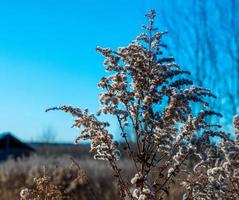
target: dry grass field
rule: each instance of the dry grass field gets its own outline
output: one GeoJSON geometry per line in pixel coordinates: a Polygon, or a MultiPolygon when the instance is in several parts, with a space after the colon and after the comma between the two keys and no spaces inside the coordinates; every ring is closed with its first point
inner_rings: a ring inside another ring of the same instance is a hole
{"type": "MultiPolygon", "coordinates": [[[[87,151],[88,145],[76,145],[38,144],[33,145],[37,149],[36,153],[28,157],[15,160],[11,159],[0,163],[0,200],[18,200],[20,197],[20,193],[23,188],[33,188],[36,186],[35,179],[40,177],[49,176],[52,183],[60,190],[63,195],[63,199],[82,200],[112,200],[110,199],[119,200],[119,195],[117,191],[117,186],[109,166],[106,162],[93,160],[90,156],[85,154],[87,151]],[[72,162],[72,158],[74,158],[74,162],[72,162]]],[[[132,177],[133,173],[132,169],[132,165],[127,159],[122,159],[120,162],[120,167],[126,172],[125,176],[129,176],[132,177]]],[[[168,199],[180,199],[180,192],[177,186],[171,192],[168,199]]]]}

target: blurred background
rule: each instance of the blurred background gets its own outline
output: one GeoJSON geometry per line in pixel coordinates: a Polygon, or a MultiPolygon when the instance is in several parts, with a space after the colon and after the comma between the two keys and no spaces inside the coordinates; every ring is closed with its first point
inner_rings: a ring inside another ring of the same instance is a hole
{"type": "MultiPolygon", "coordinates": [[[[209,88],[217,95],[218,99],[211,102],[212,107],[221,112],[224,116],[221,121],[227,131],[231,129],[231,117],[238,112],[239,86],[239,0],[186,0],[182,1],[178,0],[121,0],[117,1],[105,0],[101,1],[93,0],[70,0],[66,1],[46,0],[37,1],[25,0],[20,1],[14,0],[0,1],[0,92],[1,96],[0,113],[0,132],[10,131],[23,140],[29,142],[72,142],[78,134],[77,130],[71,129],[72,120],[67,114],[55,112],[45,113],[44,110],[52,106],[65,105],[79,106],[83,108],[88,107],[91,112],[96,112],[99,105],[98,98],[99,90],[96,85],[105,72],[102,65],[103,59],[95,50],[96,46],[109,47],[115,48],[126,45],[133,40],[141,31],[141,24],[145,23],[144,14],[150,9],[155,9],[158,14],[156,25],[162,30],[170,32],[165,38],[165,42],[168,46],[168,51],[183,68],[192,72],[192,78],[195,84],[209,88]]],[[[118,127],[114,119],[110,119],[112,123],[110,129],[117,138],[118,127]]]]}

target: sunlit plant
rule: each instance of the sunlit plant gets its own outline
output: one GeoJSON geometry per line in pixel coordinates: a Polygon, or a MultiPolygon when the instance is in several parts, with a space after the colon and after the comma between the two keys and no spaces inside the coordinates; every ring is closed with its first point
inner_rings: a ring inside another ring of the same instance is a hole
{"type": "MultiPolygon", "coordinates": [[[[156,12],[152,9],[146,16],[149,24],[143,26],[144,32],[140,35],[126,47],[122,47],[117,50],[106,48],[97,47],[97,51],[105,57],[104,65],[106,70],[110,72],[109,76],[102,78],[98,85],[104,91],[99,95],[100,109],[96,115],[89,113],[88,109],[83,110],[69,106],[54,107],[47,110],[62,110],[75,116],[74,127],[79,128],[81,132],[75,141],[84,140],[90,141],[91,145],[90,151],[94,153],[95,159],[108,161],[117,180],[122,199],[135,199],[139,200],[166,199],[170,189],[173,185],[179,183],[184,187],[183,199],[217,199],[223,195],[229,199],[238,198],[238,154],[231,158],[232,152],[239,152],[238,141],[230,141],[224,132],[220,131],[220,125],[208,123],[207,117],[222,115],[210,109],[206,99],[216,97],[207,89],[195,86],[188,77],[190,73],[181,69],[175,62],[174,58],[165,56],[166,45],[161,41],[165,32],[159,32],[154,26],[156,12]],[[118,122],[127,155],[132,162],[135,173],[134,177],[127,178],[118,166],[118,161],[122,155],[119,149],[119,142],[115,141],[107,128],[109,123],[100,121],[97,115],[108,114],[115,116],[118,122]],[[195,158],[193,164],[193,169],[189,170],[188,163],[191,158],[195,158]],[[235,188],[236,193],[232,191],[228,197],[229,185],[235,188]],[[129,139],[132,134],[134,135],[135,143],[131,143],[129,139]],[[201,110],[197,112],[193,109],[195,103],[201,110]],[[215,145],[211,142],[214,137],[218,139],[215,145]],[[127,131],[130,125],[133,132],[127,131]],[[234,179],[230,180],[231,174],[234,179]],[[218,181],[222,185],[217,185],[218,181]]],[[[234,121],[238,130],[238,116],[234,121]]]]}

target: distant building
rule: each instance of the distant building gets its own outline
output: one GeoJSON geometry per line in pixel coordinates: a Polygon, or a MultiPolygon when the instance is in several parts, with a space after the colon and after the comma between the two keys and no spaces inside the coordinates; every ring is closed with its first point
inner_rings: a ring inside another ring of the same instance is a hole
{"type": "Polygon", "coordinates": [[[9,157],[15,158],[25,156],[29,156],[31,152],[35,151],[34,150],[34,149],[25,143],[22,142],[11,134],[10,132],[0,133],[0,161],[6,160],[9,157]]]}

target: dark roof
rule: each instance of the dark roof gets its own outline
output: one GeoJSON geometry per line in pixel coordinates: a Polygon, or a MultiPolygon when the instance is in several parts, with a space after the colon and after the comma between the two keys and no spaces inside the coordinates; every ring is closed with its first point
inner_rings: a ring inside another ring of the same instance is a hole
{"type": "Polygon", "coordinates": [[[12,135],[11,134],[10,132],[3,132],[5,133],[0,133],[0,140],[8,136],[8,135],[12,135]]]}
{"type": "Polygon", "coordinates": [[[0,150],[8,149],[12,148],[13,149],[23,149],[31,151],[34,151],[34,149],[25,143],[22,142],[14,136],[9,132],[5,132],[0,134],[0,150]]]}

